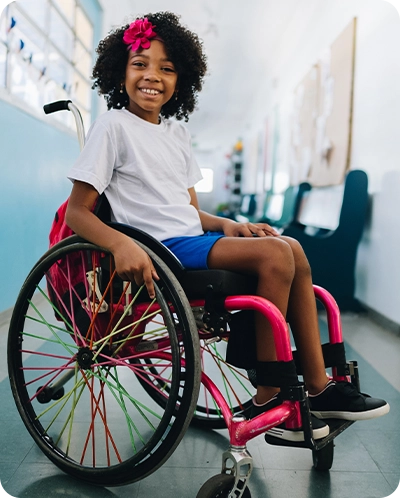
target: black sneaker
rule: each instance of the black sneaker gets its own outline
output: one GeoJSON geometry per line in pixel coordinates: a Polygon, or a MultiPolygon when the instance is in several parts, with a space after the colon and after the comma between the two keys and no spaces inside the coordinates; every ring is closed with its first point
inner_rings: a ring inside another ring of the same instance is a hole
{"type": "MultiPolygon", "coordinates": [[[[273,437],[293,442],[304,442],[304,433],[301,428],[295,429],[290,429],[286,428],[285,423],[279,425],[268,430],[265,434],[273,437]]],[[[279,393],[266,403],[266,404],[259,406],[253,403],[251,411],[250,418],[254,418],[258,415],[278,406],[282,403],[282,399],[279,393]]],[[[314,416],[311,416],[313,439],[320,439],[326,437],[329,433],[329,426],[314,416]]]]}
{"type": "Polygon", "coordinates": [[[312,414],[321,419],[334,418],[354,421],[371,419],[379,417],[388,413],[390,409],[389,404],[384,400],[373,398],[366,394],[359,392],[353,384],[346,382],[339,382],[329,381],[327,385],[323,391],[317,395],[309,395],[310,410],[312,414]]]}

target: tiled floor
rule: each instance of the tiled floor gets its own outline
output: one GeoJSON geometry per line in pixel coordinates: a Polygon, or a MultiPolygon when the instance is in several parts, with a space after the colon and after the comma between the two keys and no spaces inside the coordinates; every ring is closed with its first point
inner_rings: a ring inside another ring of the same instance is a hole
{"type": "MultiPolygon", "coordinates": [[[[254,469],[249,485],[253,498],[278,498],[290,496],[301,498],[379,498],[389,496],[400,484],[400,338],[380,328],[363,316],[346,314],[343,319],[347,358],[359,360],[362,389],[376,396],[385,398],[391,405],[391,412],[382,419],[355,423],[335,440],[335,457],[331,472],[319,472],[312,470],[311,450],[273,447],[266,444],[262,436],[248,443],[248,448],[254,458],[254,469]]],[[[6,368],[7,321],[0,328],[0,418],[1,422],[0,443],[0,479],[3,487],[11,496],[33,498],[37,497],[124,498],[195,498],[199,489],[206,480],[220,471],[222,453],[228,446],[226,430],[208,431],[190,427],[183,440],[173,455],[160,469],[140,482],[116,488],[97,488],[75,480],[64,474],[42,455],[31,439],[19,417],[10,393],[6,368]]],[[[321,328],[326,328],[322,319],[321,328]]]]}

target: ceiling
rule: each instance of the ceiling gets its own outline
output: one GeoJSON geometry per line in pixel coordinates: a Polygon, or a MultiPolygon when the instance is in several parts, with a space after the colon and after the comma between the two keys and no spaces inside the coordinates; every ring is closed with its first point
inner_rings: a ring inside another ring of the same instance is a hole
{"type": "Polygon", "coordinates": [[[180,15],[183,23],[196,32],[203,40],[209,63],[209,69],[203,90],[199,97],[198,109],[190,118],[188,125],[197,148],[204,151],[219,149],[230,151],[233,145],[253,124],[262,120],[270,103],[272,93],[280,73],[290,61],[292,62],[301,43],[306,43],[309,30],[315,28],[323,17],[329,25],[329,8],[338,7],[341,2],[356,2],[357,0],[164,0],[145,0],[140,3],[136,0],[100,0],[104,10],[104,33],[113,27],[129,22],[138,15],[161,10],[169,10],[180,15]]]}

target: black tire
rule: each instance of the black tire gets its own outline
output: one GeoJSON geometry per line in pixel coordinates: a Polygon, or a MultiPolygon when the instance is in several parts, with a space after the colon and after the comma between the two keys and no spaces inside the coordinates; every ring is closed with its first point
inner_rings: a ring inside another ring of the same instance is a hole
{"type": "Polygon", "coordinates": [[[319,450],[312,449],[313,463],[313,469],[320,471],[327,471],[331,469],[333,463],[334,451],[334,442],[332,441],[325,446],[319,450]]]}
{"type": "Polygon", "coordinates": [[[29,432],[39,447],[53,463],[70,475],[101,486],[123,485],[142,479],[157,469],[172,453],[182,438],[190,422],[198,396],[200,377],[199,343],[197,330],[189,304],[180,285],[172,273],[156,255],[142,245],[152,259],[160,279],[156,284],[156,299],[151,303],[145,290],[130,291],[113,270],[112,257],[103,250],[74,236],[54,247],[43,256],[30,273],[21,290],[11,318],[8,343],[8,362],[11,387],[18,410],[29,432]],[[131,361],[143,358],[168,362],[170,369],[170,393],[162,410],[143,391],[135,380],[140,373],[131,361]],[[85,274],[92,272],[97,275],[92,292],[85,274]],[[158,331],[153,325],[157,319],[158,331]],[[176,409],[178,398],[180,410],[176,409]],[[181,381],[183,371],[185,382],[181,381]]]}
{"type": "MultiPolygon", "coordinates": [[[[227,498],[234,485],[235,477],[231,475],[224,474],[220,474],[214,476],[204,483],[204,484],[199,491],[196,498],[227,498]]],[[[251,494],[249,489],[247,486],[242,494],[242,498],[251,498],[251,494]]]]}
{"type": "MultiPolygon", "coordinates": [[[[200,352],[202,371],[212,378],[225,397],[230,406],[232,415],[244,412],[245,416],[249,411],[252,404],[252,397],[255,393],[255,389],[249,380],[246,372],[228,364],[225,360],[226,339],[209,345],[204,342],[210,336],[201,331],[200,338],[200,352]]],[[[201,385],[198,399],[192,421],[192,425],[208,429],[222,429],[227,427],[221,412],[209,392],[201,385]]],[[[165,407],[169,391],[169,384],[165,380],[165,364],[162,370],[151,359],[140,360],[147,363],[147,367],[143,365],[143,369],[147,368],[147,377],[142,376],[139,381],[147,392],[160,407],[165,407]]]]}

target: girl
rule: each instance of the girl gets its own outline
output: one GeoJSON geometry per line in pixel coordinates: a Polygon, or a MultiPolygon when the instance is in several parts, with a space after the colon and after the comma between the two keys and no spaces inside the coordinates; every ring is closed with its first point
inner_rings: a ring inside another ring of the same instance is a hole
{"type": "MultiPolygon", "coordinates": [[[[106,98],[109,111],[101,116],[89,130],[86,145],[68,177],[74,182],[66,216],[67,223],[75,233],[113,253],[118,274],[125,280],[133,280],[139,285],[145,284],[151,298],[155,295],[153,283],[158,277],[149,257],[133,240],[107,226],[90,211],[98,196],[104,192],[111,207],[113,220],[142,229],[164,243],[180,260],[184,267],[192,269],[216,268],[255,274],[258,278],[258,294],[274,303],[290,323],[302,364],[312,412],[314,438],[321,438],[329,434],[329,427],[319,419],[334,417],[355,420],[378,417],[390,411],[387,402],[359,394],[351,384],[328,382],[323,359],[310,268],[302,248],[295,240],[280,236],[267,224],[239,223],[200,211],[194,186],[202,176],[193,156],[188,132],[178,121],[189,116],[194,109],[206,70],[206,59],[197,36],[181,25],[177,16],[166,11],[136,19],[133,23],[111,32],[98,46],[98,57],[93,72],[94,86],[106,98]]],[[[261,316],[256,316],[257,362],[261,380],[264,362],[276,361],[274,344],[269,323],[261,316]]],[[[253,401],[253,416],[280,404],[279,388],[259,385],[253,401]]],[[[303,431],[293,432],[283,426],[270,434],[289,440],[303,440],[303,431]]]]}

